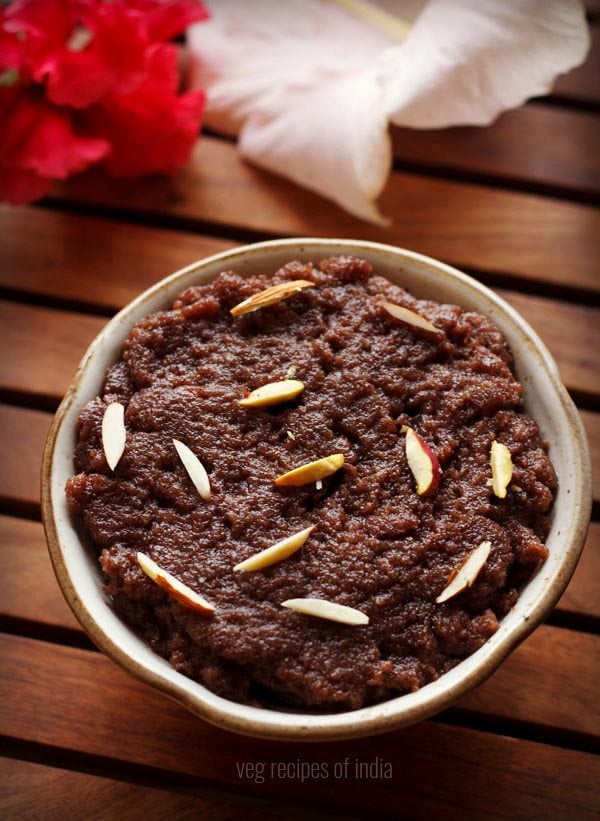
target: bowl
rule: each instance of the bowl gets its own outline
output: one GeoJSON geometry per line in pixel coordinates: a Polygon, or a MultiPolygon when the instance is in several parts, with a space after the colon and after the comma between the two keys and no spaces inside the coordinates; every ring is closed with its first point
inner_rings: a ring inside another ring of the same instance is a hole
{"type": "Polygon", "coordinates": [[[282,239],[235,248],[194,263],[154,285],[116,315],[90,345],[55,416],[45,447],[42,471],[42,509],[50,555],[62,591],[85,631],[100,649],[131,674],[180,702],[201,718],[231,731],[262,738],[310,741],[349,738],[380,733],[420,721],[445,708],[489,676],[505,658],[548,615],[567,586],[582,550],[591,512],[591,470],[589,453],[581,420],[562,383],[549,352],[529,325],[500,297],[470,277],[438,261],[407,250],[371,242],[334,239],[282,239]],[[485,314],[502,330],[513,351],[517,374],[523,386],[525,406],[538,423],[560,482],[548,538],[549,557],[523,589],[516,605],[501,622],[498,630],[480,649],[438,679],[415,692],[357,710],[328,714],[254,707],[227,700],[174,670],[166,660],[156,654],[114,613],[103,593],[100,568],[88,544],[82,539],[68,511],[64,489],[66,480],[74,473],[73,457],[77,417],[86,403],[99,394],[106,368],[118,358],[125,338],[135,322],[170,303],[178,293],[190,285],[206,282],[223,270],[234,269],[240,274],[273,273],[289,259],[314,260],[348,252],[371,261],[377,271],[419,297],[454,303],[485,314]]]}

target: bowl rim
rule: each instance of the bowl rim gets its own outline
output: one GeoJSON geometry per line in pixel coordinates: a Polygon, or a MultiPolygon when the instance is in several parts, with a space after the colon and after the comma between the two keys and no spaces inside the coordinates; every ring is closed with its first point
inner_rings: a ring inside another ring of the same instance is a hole
{"type": "Polygon", "coordinates": [[[404,248],[363,240],[303,237],[271,240],[230,248],[190,264],[152,285],[120,310],[103,328],[88,347],[56,412],[46,439],[41,470],[41,493],[42,515],[51,562],[60,587],[74,614],[96,646],[129,673],[182,704],[198,716],[219,727],[258,738],[301,741],[339,740],[383,733],[427,718],[443,709],[491,675],[501,663],[549,614],[564,591],[574,571],[583,548],[591,513],[592,499],[590,454],[582,421],[576,408],[560,379],[557,367],[543,342],[517,311],[489,288],[455,268],[433,258],[404,248]],[[491,652],[482,657],[481,663],[452,685],[428,697],[426,685],[414,694],[399,696],[378,704],[340,713],[292,713],[248,706],[217,696],[202,685],[178,673],[174,678],[150,669],[134,658],[97,622],[81,597],[66,565],[59,526],[54,515],[52,481],[57,438],[69,409],[75,401],[82,376],[92,366],[95,354],[101,343],[115,332],[127,334],[134,323],[122,324],[129,314],[187,275],[222,261],[233,267],[235,262],[257,254],[315,247],[315,254],[358,253],[365,251],[391,254],[400,261],[404,258],[421,264],[461,283],[488,300],[526,336],[540,358],[576,443],[576,490],[571,539],[565,548],[557,583],[538,599],[527,616],[510,628],[491,652]]]}

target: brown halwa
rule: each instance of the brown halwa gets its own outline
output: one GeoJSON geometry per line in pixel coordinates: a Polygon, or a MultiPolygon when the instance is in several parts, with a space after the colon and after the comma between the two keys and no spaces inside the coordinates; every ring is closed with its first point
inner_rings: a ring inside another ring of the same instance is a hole
{"type": "Polygon", "coordinates": [[[187,289],[169,309],[143,319],[128,334],[120,360],[108,370],[101,396],[89,403],[80,416],[74,475],[66,489],[70,510],[80,519],[100,558],[106,592],[115,610],[179,671],[230,699],[266,706],[284,705],[333,711],[356,708],[414,690],[435,679],[483,645],[518,598],[518,590],[547,555],[544,543],[557,480],[535,422],[524,410],[509,348],[500,331],[484,316],[455,306],[417,299],[373,272],[367,261],[342,256],[314,265],[291,262],[272,276],[242,277],[227,271],[208,284],[187,289]],[[405,426],[411,427],[436,455],[443,472],[434,493],[418,496],[405,453],[405,426]],[[201,613],[184,606],[143,573],[136,559],[138,550],[216,607],[213,613],[201,613]],[[316,526],[301,549],[285,560],[254,572],[233,572],[234,565],[310,525],[316,526]],[[317,598],[354,608],[369,617],[368,625],[343,624],[286,609],[281,603],[295,598],[317,598]],[[106,406],[114,401],[125,406],[126,448],[113,473],[108,466],[102,447],[101,425],[106,406]],[[484,541],[492,543],[488,558],[472,586],[439,605],[436,600],[461,562],[484,541]],[[275,486],[276,476],[330,454],[344,454],[344,466],[321,481],[299,486],[275,486]],[[230,309],[267,286],[302,279],[315,284],[274,304],[234,318],[230,309]],[[268,407],[241,407],[239,400],[264,384],[291,378],[303,382],[304,390],[290,401],[268,407]],[[505,499],[498,498],[491,487],[490,448],[494,439],[507,446],[514,470],[505,499]],[[174,439],[186,444],[207,468],[211,500],[200,498],[173,445],[174,439]],[[431,334],[397,320],[382,307],[384,299],[418,313],[443,333],[431,334]]]}

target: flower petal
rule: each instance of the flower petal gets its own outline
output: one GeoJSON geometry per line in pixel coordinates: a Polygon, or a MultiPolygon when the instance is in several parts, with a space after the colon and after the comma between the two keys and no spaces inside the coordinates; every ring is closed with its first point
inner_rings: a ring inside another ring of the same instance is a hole
{"type": "Polygon", "coordinates": [[[155,173],[173,173],[188,160],[198,135],[205,94],[201,90],[177,96],[177,52],[171,45],[154,47],[147,78],[128,94],[112,94],[88,110],[81,112],[81,118],[88,132],[97,135],[110,143],[111,151],[105,162],[107,168],[114,176],[131,177],[155,173]]]}
{"type": "Polygon", "coordinates": [[[56,109],[34,94],[20,87],[0,89],[0,119],[6,125],[0,134],[0,186],[4,196],[12,201],[23,202],[40,196],[50,188],[50,184],[42,182],[40,178],[51,180],[64,178],[71,174],[83,170],[106,155],[110,149],[108,143],[101,139],[79,136],[73,130],[70,113],[56,109]]]}
{"type": "Polygon", "coordinates": [[[589,38],[582,4],[576,0],[484,0],[474,3],[469,0],[430,0],[401,45],[391,50],[382,59],[380,79],[386,88],[386,108],[394,124],[419,128],[438,128],[457,125],[487,125],[503,111],[520,105],[530,98],[549,92],[557,75],[573,68],[584,60],[589,46],[589,38]]]}
{"type": "Polygon", "coordinates": [[[262,167],[288,177],[299,184],[333,200],[354,215],[373,222],[384,222],[375,204],[386,182],[392,162],[391,145],[381,91],[374,73],[357,73],[331,81],[311,90],[290,88],[280,97],[274,94],[270,105],[248,118],[241,129],[239,147],[242,155],[262,167]]]}
{"type": "Polygon", "coordinates": [[[82,17],[84,31],[89,32],[90,41],[81,51],[70,48],[70,39],[38,68],[38,79],[47,75],[47,95],[52,102],[77,108],[85,108],[96,102],[108,93],[127,92],[133,89],[144,79],[148,66],[148,40],[143,19],[137,14],[128,10],[121,3],[99,3],[90,5],[82,17]]]}
{"type": "MultiPolygon", "coordinates": [[[[239,0],[208,0],[214,15],[207,23],[191,27],[188,37],[192,54],[192,87],[203,86],[208,92],[206,123],[216,130],[240,135],[240,150],[246,158],[326,196],[354,214],[372,221],[381,221],[374,201],[383,187],[390,168],[389,122],[421,128],[465,124],[487,124],[502,111],[548,90],[555,76],[583,61],[589,42],[582,5],[578,0],[483,0],[475,4],[469,0],[415,0],[402,5],[402,13],[415,21],[401,43],[390,29],[349,12],[339,0],[253,0],[251,14],[239,15],[239,0]]],[[[372,5],[395,9],[391,0],[370,0],[372,5]]]]}

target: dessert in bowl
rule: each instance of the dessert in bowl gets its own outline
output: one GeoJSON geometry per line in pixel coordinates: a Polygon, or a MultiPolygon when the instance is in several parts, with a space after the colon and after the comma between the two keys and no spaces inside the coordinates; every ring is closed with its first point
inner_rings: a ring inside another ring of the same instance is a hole
{"type": "Polygon", "coordinates": [[[549,611],[566,585],[582,546],[589,514],[588,457],[579,419],[541,342],[504,302],[468,277],[420,255],[376,244],[335,240],[281,240],[227,252],[178,272],[134,301],[109,324],[89,350],[50,432],[44,468],[44,510],[53,562],[68,598],[90,636],[119,663],[215,723],[250,734],[303,739],[346,737],[387,730],[431,715],[484,678],[549,611]],[[111,430],[117,430],[122,445],[111,455],[111,430]],[[97,551],[93,550],[77,525],[80,517],[97,551]],[[512,351],[521,392],[502,333],[512,351]],[[193,459],[208,470],[199,478],[193,459]],[[277,299],[266,298],[274,283],[277,299]]]}

